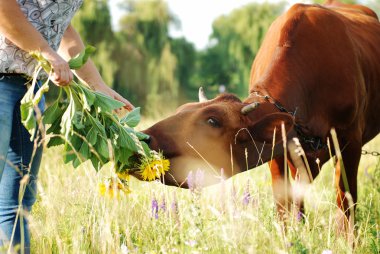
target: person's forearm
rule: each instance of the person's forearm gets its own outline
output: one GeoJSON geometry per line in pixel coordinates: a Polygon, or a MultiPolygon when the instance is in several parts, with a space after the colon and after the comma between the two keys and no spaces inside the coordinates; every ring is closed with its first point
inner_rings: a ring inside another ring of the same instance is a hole
{"type": "MultiPolygon", "coordinates": [[[[106,85],[92,60],[88,59],[87,63],[78,70],[74,71],[77,75],[82,81],[86,83],[93,89],[99,92],[101,92],[111,97],[124,103],[125,104],[124,108],[131,111],[134,107],[129,101],[116,92],[106,85]]],[[[68,61],[70,59],[74,57],[79,53],[84,50],[85,47],[81,38],[77,31],[70,25],[65,32],[58,51],[59,54],[68,61]]]]}
{"type": "MultiPolygon", "coordinates": [[[[58,53],[68,61],[70,59],[74,57],[83,50],[85,47],[81,38],[77,31],[70,25],[66,30],[59,48],[58,53]]],[[[88,59],[87,63],[84,66],[77,70],[75,72],[79,78],[93,88],[95,88],[100,85],[105,85],[105,84],[101,76],[92,60],[88,59]]]]}
{"type": "Polygon", "coordinates": [[[21,49],[27,52],[34,51],[52,51],[47,42],[43,37],[33,26],[26,18],[21,10],[19,4],[14,0],[0,0],[0,33],[4,35],[8,39],[21,49]]]}

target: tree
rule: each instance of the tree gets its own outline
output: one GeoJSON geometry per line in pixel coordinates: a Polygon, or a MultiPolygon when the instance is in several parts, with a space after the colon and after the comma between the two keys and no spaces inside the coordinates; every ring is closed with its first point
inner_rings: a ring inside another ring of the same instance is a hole
{"type": "Polygon", "coordinates": [[[156,113],[164,102],[166,107],[170,107],[177,104],[178,90],[178,80],[176,76],[177,59],[172,50],[170,38],[168,34],[168,26],[176,20],[170,13],[166,2],[159,0],[146,1],[130,0],[124,1],[124,8],[126,13],[120,22],[120,30],[117,34],[119,51],[112,57],[118,64],[117,78],[115,85],[118,89],[129,92],[126,96],[138,105],[145,105],[145,112],[156,113]]]}
{"type": "Polygon", "coordinates": [[[207,83],[207,86],[211,86],[213,91],[217,92],[220,85],[226,86],[228,91],[236,93],[240,95],[246,95],[248,88],[250,70],[252,62],[260,46],[266,32],[273,20],[284,11],[285,3],[273,4],[267,3],[261,4],[253,3],[234,11],[228,15],[220,17],[213,22],[213,32],[211,36],[214,45],[201,54],[199,66],[199,75],[198,79],[207,83]]]}
{"type": "Polygon", "coordinates": [[[92,58],[92,59],[97,67],[105,82],[111,86],[114,82],[114,77],[117,67],[116,63],[112,59],[113,50],[116,50],[114,40],[115,36],[112,30],[110,13],[107,0],[99,0],[93,1],[89,0],[85,0],[82,6],[78,12],[74,17],[72,21],[72,24],[81,36],[85,44],[93,45],[98,49],[92,58]]]}
{"type": "MultiPolygon", "coordinates": [[[[184,38],[178,38],[170,40],[171,48],[173,53],[177,59],[176,76],[178,80],[179,84],[179,98],[180,102],[186,101],[189,99],[195,99],[197,96],[197,91],[193,89],[195,87],[194,82],[194,73],[196,70],[197,52],[193,44],[189,42],[184,38]]],[[[198,87],[195,88],[198,89],[198,87]]]]}

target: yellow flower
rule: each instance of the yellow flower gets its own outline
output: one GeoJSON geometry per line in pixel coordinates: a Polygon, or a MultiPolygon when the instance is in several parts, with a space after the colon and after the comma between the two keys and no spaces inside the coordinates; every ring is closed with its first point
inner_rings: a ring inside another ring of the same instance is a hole
{"type": "Polygon", "coordinates": [[[118,172],[117,175],[118,178],[126,181],[129,181],[130,177],[129,173],[127,172],[118,172]]]}
{"type": "Polygon", "coordinates": [[[99,183],[98,189],[101,196],[104,196],[106,192],[107,188],[105,183],[101,182],[102,183],[99,183]]]}
{"type": "Polygon", "coordinates": [[[144,181],[152,181],[158,178],[162,175],[165,175],[165,172],[169,170],[170,164],[169,160],[165,159],[161,159],[163,160],[154,160],[150,162],[148,161],[144,163],[141,164],[140,169],[140,173],[144,181]]]}
{"type": "Polygon", "coordinates": [[[110,179],[107,179],[103,182],[99,183],[98,189],[101,196],[106,196],[106,195],[111,198],[115,197],[119,197],[119,195],[121,192],[127,194],[128,194],[131,192],[129,188],[126,184],[124,184],[118,179],[108,178],[110,179]]]}

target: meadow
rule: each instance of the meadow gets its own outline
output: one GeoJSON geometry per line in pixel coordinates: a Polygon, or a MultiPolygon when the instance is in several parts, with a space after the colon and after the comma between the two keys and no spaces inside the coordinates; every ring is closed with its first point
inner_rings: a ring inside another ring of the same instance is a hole
{"type": "MultiPolygon", "coordinates": [[[[141,182],[132,178],[130,183],[131,193],[112,197],[99,195],[99,183],[105,177],[111,175],[111,165],[106,165],[98,174],[87,161],[77,169],[63,163],[60,147],[45,149],[39,177],[38,200],[29,216],[32,235],[32,253],[216,253],[380,253],[380,156],[363,155],[360,163],[358,184],[359,194],[355,225],[355,248],[351,247],[342,235],[336,234],[336,209],[334,184],[334,169],[331,161],[323,167],[319,176],[305,193],[306,214],[303,221],[291,220],[285,230],[276,215],[272,194],[270,173],[266,164],[226,180],[221,180],[220,184],[205,188],[201,184],[201,172],[193,172],[192,177],[196,185],[191,191],[162,185],[158,182],[141,182]]],[[[369,151],[378,151],[380,144],[380,136],[364,147],[369,151]]],[[[152,122],[144,121],[139,127],[148,126],[152,122]]]]}

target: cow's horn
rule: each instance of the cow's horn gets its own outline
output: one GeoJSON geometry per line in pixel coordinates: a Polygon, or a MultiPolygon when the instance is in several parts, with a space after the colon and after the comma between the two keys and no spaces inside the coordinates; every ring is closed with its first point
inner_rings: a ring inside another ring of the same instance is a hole
{"type": "Polygon", "coordinates": [[[203,87],[200,87],[199,90],[199,102],[204,102],[208,101],[208,100],[203,89],[203,87]]]}
{"type": "Polygon", "coordinates": [[[258,102],[253,102],[255,103],[252,103],[243,107],[241,110],[241,113],[245,115],[254,110],[260,105],[258,102]]]}

